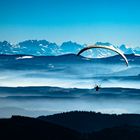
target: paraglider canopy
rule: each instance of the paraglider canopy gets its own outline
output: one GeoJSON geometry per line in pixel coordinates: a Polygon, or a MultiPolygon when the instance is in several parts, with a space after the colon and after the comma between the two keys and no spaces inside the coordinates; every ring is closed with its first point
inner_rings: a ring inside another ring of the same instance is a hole
{"type": "Polygon", "coordinates": [[[119,50],[111,46],[102,46],[93,45],[86,47],[80,50],[77,55],[78,56],[84,52],[84,51],[95,48],[101,48],[110,50],[115,52],[119,54],[124,60],[127,66],[128,66],[128,61],[124,54],[119,50]]]}

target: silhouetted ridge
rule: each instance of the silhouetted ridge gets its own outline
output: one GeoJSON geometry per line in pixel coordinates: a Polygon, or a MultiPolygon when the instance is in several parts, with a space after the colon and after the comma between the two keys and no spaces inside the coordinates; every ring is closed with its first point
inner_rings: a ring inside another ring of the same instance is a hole
{"type": "Polygon", "coordinates": [[[58,114],[50,116],[42,116],[37,118],[33,118],[17,116],[12,116],[12,118],[8,119],[0,119],[0,139],[5,140],[10,140],[8,139],[17,140],[26,140],[30,139],[37,140],[87,140],[140,140],[140,115],[136,114],[129,114],[117,115],[113,114],[113,115],[91,112],[73,111],[75,112],[70,112],[58,114]],[[92,125],[95,131],[91,131],[91,127],[92,125]],[[71,125],[72,129],[69,129],[71,125]],[[61,125],[58,125],[58,121],[59,123],[61,125]],[[78,125],[77,129],[75,126],[77,126],[78,125]],[[63,127],[64,125],[65,123],[65,127],[63,127]],[[85,129],[80,129],[83,128],[85,129]],[[97,130],[98,127],[98,132],[97,130]],[[71,130],[74,129],[76,130],[71,130]]]}
{"type": "Polygon", "coordinates": [[[104,114],[92,112],[80,112],[76,111],[74,112],[70,112],[58,114],[47,116],[40,116],[39,119],[51,122],[51,123],[58,124],[62,126],[67,127],[73,129],[77,131],[86,132],[99,131],[105,128],[109,128],[118,126],[129,125],[140,126],[140,115],[136,114],[126,114],[118,115],[114,114],[110,115],[108,114],[104,114]]]}

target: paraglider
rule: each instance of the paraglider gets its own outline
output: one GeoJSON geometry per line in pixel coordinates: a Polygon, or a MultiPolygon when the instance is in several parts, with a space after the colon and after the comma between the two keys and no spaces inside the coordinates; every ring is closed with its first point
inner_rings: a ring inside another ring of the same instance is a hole
{"type": "Polygon", "coordinates": [[[128,61],[124,54],[119,50],[111,46],[103,46],[91,45],[93,46],[89,46],[82,49],[78,52],[77,56],[78,56],[84,52],[84,51],[95,48],[101,48],[110,50],[115,52],[119,54],[124,60],[127,66],[128,66],[128,61]]]}
{"type": "MultiPolygon", "coordinates": [[[[104,46],[90,45],[92,46],[88,46],[82,49],[78,52],[77,56],[81,55],[82,53],[90,49],[95,49],[96,47],[96,49],[100,48],[110,50],[115,52],[121,56],[125,62],[126,66],[128,66],[128,61],[124,54],[119,50],[111,46],[104,46]]],[[[101,87],[96,84],[96,86],[94,87],[96,91],[100,91],[99,90],[101,87]]]]}

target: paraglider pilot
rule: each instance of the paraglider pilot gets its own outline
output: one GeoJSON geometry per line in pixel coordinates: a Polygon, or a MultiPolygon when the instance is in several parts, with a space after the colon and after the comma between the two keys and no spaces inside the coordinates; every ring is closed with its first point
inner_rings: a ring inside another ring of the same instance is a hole
{"type": "Polygon", "coordinates": [[[95,87],[96,92],[97,91],[99,91],[99,87],[100,88],[97,84],[95,87]]]}

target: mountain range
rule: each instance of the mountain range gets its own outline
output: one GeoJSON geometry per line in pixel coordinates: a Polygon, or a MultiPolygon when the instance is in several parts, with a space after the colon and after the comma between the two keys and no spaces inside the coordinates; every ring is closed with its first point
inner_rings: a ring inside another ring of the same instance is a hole
{"type": "Polygon", "coordinates": [[[140,138],[140,115],[136,114],[127,114],[117,115],[113,114],[111,115],[92,112],[83,112],[75,111],[73,112],[69,112],[60,114],[56,114],[51,116],[43,116],[36,118],[32,118],[20,116],[12,116],[11,118],[5,119],[0,119],[0,130],[1,134],[0,138],[6,140],[14,139],[15,140],[26,140],[31,139],[38,140],[40,139],[45,140],[43,139],[50,140],[133,140],[139,140],[140,138]]]}
{"type": "MultiPolygon", "coordinates": [[[[4,55],[10,54],[8,55],[22,54],[26,55],[43,56],[54,56],[66,54],[72,53],[76,54],[84,47],[88,45],[82,45],[75,42],[70,41],[66,42],[64,42],[60,45],[58,45],[55,43],[50,42],[46,40],[25,40],[27,41],[20,42],[16,44],[9,43],[8,41],[1,41],[0,44],[0,54],[6,54],[4,55]]],[[[125,46],[127,45],[115,46],[110,43],[106,42],[107,43],[100,42],[96,42],[95,45],[99,45],[112,46],[119,49],[126,54],[140,54],[140,47],[132,48],[125,46]]],[[[115,53],[114,52],[102,49],[91,49],[93,50],[88,50],[84,55],[88,57],[105,57],[115,55],[115,53]]]]}

